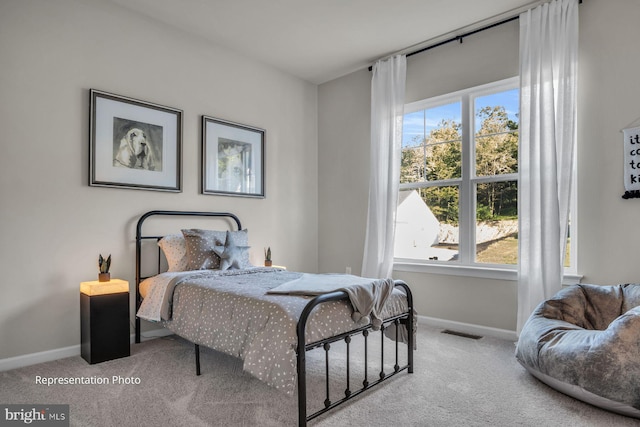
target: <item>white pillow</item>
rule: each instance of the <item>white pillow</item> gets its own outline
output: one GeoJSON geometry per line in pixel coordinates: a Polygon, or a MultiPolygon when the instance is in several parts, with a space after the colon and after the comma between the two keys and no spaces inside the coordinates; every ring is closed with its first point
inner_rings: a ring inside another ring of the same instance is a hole
{"type": "Polygon", "coordinates": [[[175,235],[168,235],[162,238],[158,243],[164,254],[168,264],[168,272],[175,272],[186,271],[188,262],[186,247],[186,243],[183,235],[173,234],[175,235]]]}

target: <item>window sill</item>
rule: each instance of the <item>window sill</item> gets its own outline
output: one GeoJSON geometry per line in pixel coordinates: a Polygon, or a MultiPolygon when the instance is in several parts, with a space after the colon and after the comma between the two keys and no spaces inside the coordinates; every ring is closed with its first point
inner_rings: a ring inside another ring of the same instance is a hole
{"type": "MultiPolygon", "coordinates": [[[[518,276],[517,267],[485,266],[451,265],[452,264],[436,263],[430,264],[403,260],[394,262],[394,271],[460,276],[465,277],[483,278],[510,281],[518,281],[518,276]]],[[[575,273],[565,273],[563,280],[563,285],[579,284],[583,276],[575,273]]]]}

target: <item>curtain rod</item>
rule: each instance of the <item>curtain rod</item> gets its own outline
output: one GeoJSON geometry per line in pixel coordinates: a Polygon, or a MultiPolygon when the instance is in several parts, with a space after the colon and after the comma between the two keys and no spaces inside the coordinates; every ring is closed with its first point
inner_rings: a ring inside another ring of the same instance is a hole
{"type": "MultiPolygon", "coordinates": [[[[424,52],[449,43],[457,41],[460,43],[463,43],[463,39],[470,36],[475,34],[519,19],[520,14],[516,15],[482,27],[477,29],[466,32],[460,35],[457,35],[447,39],[409,53],[404,56],[408,57],[424,52]]],[[[368,70],[371,71],[374,65],[368,67],[368,70]]],[[[578,3],[582,4],[583,0],[579,0],[578,3]]]]}
{"type": "Polygon", "coordinates": [[[515,17],[508,18],[490,25],[485,26],[448,39],[443,41],[412,52],[406,54],[406,58],[426,51],[455,41],[459,41],[459,43],[462,43],[464,38],[468,37],[477,33],[496,27],[507,23],[519,19],[519,16],[513,16],[515,17]]]}
{"type": "MultiPolygon", "coordinates": [[[[408,57],[424,52],[449,43],[457,41],[460,43],[463,43],[463,39],[472,35],[507,23],[519,19],[518,15],[511,17],[489,25],[458,35],[436,43],[409,53],[404,56],[408,57]]],[[[368,70],[371,71],[374,65],[368,67],[368,70]]]]}

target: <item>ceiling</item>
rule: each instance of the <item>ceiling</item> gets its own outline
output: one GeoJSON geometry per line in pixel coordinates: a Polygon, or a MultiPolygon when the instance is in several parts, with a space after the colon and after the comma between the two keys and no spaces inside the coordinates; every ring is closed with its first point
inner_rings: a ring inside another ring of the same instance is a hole
{"type": "Polygon", "coordinates": [[[534,5],[540,1],[522,0],[260,0],[110,0],[120,5],[224,47],[270,65],[315,84],[320,84],[368,66],[380,58],[495,17],[521,10],[523,6],[534,5]]]}

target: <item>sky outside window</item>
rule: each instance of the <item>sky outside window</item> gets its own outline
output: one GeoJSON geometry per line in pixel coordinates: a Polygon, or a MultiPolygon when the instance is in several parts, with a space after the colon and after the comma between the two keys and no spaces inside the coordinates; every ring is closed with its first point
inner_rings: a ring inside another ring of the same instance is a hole
{"type": "Polygon", "coordinates": [[[457,102],[407,114],[404,116],[402,146],[404,148],[414,146],[419,144],[423,141],[425,137],[429,135],[432,130],[438,128],[443,120],[452,120],[458,123],[461,123],[461,103],[457,102]]]}
{"type": "MultiPolygon", "coordinates": [[[[420,143],[433,129],[438,128],[442,120],[452,120],[458,123],[461,123],[461,104],[456,102],[436,107],[405,114],[403,122],[403,127],[402,148],[414,146],[420,143]]],[[[510,120],[516,121],[519,110],[519,89],[510,90],[476,98],[475,103],[476,112],[484,107],[491,106],[503,106],[510,120]]],[[[479,122],[475,124],[477,132],[481,124],[479,122]]]]}

